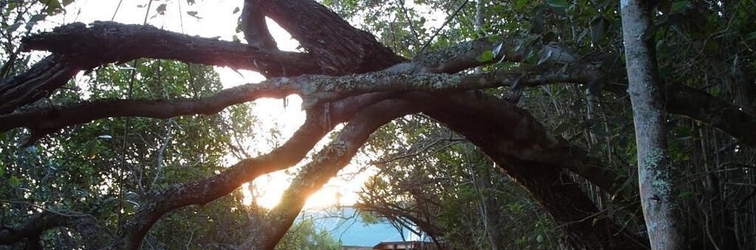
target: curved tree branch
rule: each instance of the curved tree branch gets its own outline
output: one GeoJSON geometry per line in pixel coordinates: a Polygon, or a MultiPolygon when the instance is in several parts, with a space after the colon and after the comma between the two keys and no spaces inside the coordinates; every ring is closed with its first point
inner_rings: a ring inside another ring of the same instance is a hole
{"type": "Polygon", "coordinates": [[[147,194],[147,199],[134,216],[124,227],[121,232],[124,241],[119,248],[128,249],[137,249],[140,245],[141,240],[153,224],[166,213],[190,205],[203,205],[230,193],[244,183],[251,181],[261,175],[289,167],[299,162],[312,147],[336,125],[350,118],[357,112],[366,106],[386,98],[383,94],[370,94],[343,100],[351,105],[330,105],[321,109],[309,111],[306,121],[285,144],[264,155],[255,158],[242,160],[216,176],[195,182],[175,185],[165,189],[152,191],[147,194]],[[329,109],[330,122],[325,122],[322,117],[326,114],[325,109],[329,109]]]}
{"type": "Polygon", "coordinates": [[[280,203],[266,215],[267,227],[265,241],[254,243],[261,249],[273,249],[289,228],[309,197],[324,185],[348,164],[357,151],[367,140],[370,135],[381,126],[400,116],[420,112],[438,103],[438,100],[430,102],[418,102],[405,95],[405,98],[385,100],[370,106],[359,112],[344,128],[339,134],[337,138],[333,140],[315,156],[313,161],[303,167],[284,194],[280,203]]]}
{"type": "Polygon", "coordinates": [[[265,14],[262,7],[260,5],[260,0],[244,0],[244,3],[241,18],[241,27],[248,45],[267,50],[277,50],[277,45],[274,39],[270,33],[265,18],[265,14]]]}
{"type": "Polygon", "coordinates": [[[31,69],[21,74],[3,79],[0,79],[0,114],[5,114],[10,113],[20,107],[49,96],[64,85],[82,69],[80,67],[70,62],[66,56],[60,55],[53,55],[47,57],[33,65],[31,69]]]}
{"type": "MultiPolygon", "coordinates": [[[[49,95],[64,84],[81,69],[88,69],[104,63],[125,61],[141,57],[171,59],[214,65],[227,66],[268,72],[271,76],[280,75],[297,75],[321,72],[318,65],[306,54],[286,52],[267,52],[258,50],[242,44],[188,36],[161,30],[150,26],[126,25],[109,22],[96,22],[89,27],[79,23],[66,25],[56,28],[53,32],[41,34],[24,39],[24,46],[28,49],[39,49],[66,54],[66,56],[54,55],[40,62],[24,74],[1,80],[0,85],[0,114],[10,112],[21,106],[49,95]],[[142,38],[160,42],[144,44],[142,38]],[[284,69],[279,65],[288,65],[284,69]]],[[[710,98],[703,98],[709,95],[702,91],[681,87],[674,87],[675,92],[668,92],[670,112],[693,118],[711,124],[750,145],[756,145],[756,140],[749,131],[753,127],[747,114],[740,114],[735,106],[710,98]],[[705,112],[713,109],[692,109],[690,104],[699,102],[690,102],[690,95],[699,96],[709,104],[719,106],[718,110],[731,110],[726,118],[715,112],[705,112]],[[717,118],[712,122],[709,118],[717,118]]],[[[522,38],[506,38],[497,42],[487,39],[480,39],[419,56],[411,63],[419,66],[426,72],[451,73],[492,62],[479,62],[475,57],[497,45],[501,44],[500,55],[506,61],[518,62],[522,60],[529,50],[538,50],[541,54],[555,51],[559,52],[567,50],[554,45],[517,50],[522,38]]],[[[571,69],[590,69],[585,72],[578,72],[582,79],[551,79],[553,83],[566,81],[587,83],[602,77],[594,68],[602,63],[587,57],[569,64],[571,69]]],[[[311,105],[339,98],[329,98],[327,93],[325,97],[312,99],[311,105]]],[[[297,8],[311,8],[308,4],[302,5],[295,0],[289,0],[297,3],[288,3],[297,8]]],[[[352,28],[348,33],[358,35],[363,32],[352,28]]],[[[365,44],[375,42],[373,38],[363,38],[365,44]]],[[[353,44],[352,52],[365,45],[353,44]]],[[[343,73],[356,73],[345,67],[343,73]]],[[[318,29],[332,35],[332,30],[318,29]]],[[[287,17],[280,17],[285,21],[294,21],[287,17]]],[[[524,86],[533,86],[527,82],[520,82],[524,86]]],[[[303,32],[298,26],[291,29],[303,32]]],[[[269,7],[274,11],[281,7],[269,7]]],[[[391,63],[400,62],[398,58],[391,63]]]]}
{"type": "MultiPolygon", "coordinates": [[[[615,224],[606,218],[594,216],[599,212],[594,204],[563,169],[583,161],[587,158],[582,150],[576,150],[563,140],[552,136],[528,113],[503,100],[480,93],[476,94],[470,93],[464,95],[455,95],[447,101],[445,106],[425,112],[430,116],[455,131],[463,135],[477,146],[501,167],[503,171],[528,190],[537,202],[546,209],[556,222],[564,226],[564,231],[577,249],[642,249],[647,243],[633,235],[624,232],[615,224]]],[[[607,170],[606,178],[614,178],[607,170]]],[[[601,187],[609,190],[617,187],[601,187]]]]}
{"type": "Polygon", "coordinates": [[[277,51],[265,51],[239,43],[197,37],[161,30],[151,26],[129,25],[110,22],[96,22],[88,26],[81,23],[76,23],[60,26],[49,32],[27,37],[22,40],[25,50],[43,50],[55,53],[34,65],[31,69],[19,75],[0,80],[0,114],[7,114],[22,106],[48,96],[63,85],[81,70],[89,70],[95,67],[109,63],[119,63],[141,58],[171,59],[186,62],[221,66],[258,71],[268,76],[300,75],[320,71],[309,54],[277,51]]]}
{"type": "MultiPolygon", "coordinates": [[[[267,52],[242,44],[185,36],[148,27],[99,22],[87,27],[82,24],[65,25],[49,33],[24,40],[28,49],[44,49],[56,53],[26,73],[0,82],[0,113],[7,114],[22,106],[49,95],[79,71],[112,62],[122,62],[141,57],[162,58],[258,70],[271,76],[298,76],[304,74],[342,75],[377,71],[405,61],[376,41],[372,35],[354,28],[329,10],[313,1],[303,0],[259,0],[266,13],[299,40],[308,53],[267,52]]],[[[428,111],[429,115],[470,139],[527,189],[569,231],[574,231],[571,237],[588,242],[601,242],[618,232],[612,221],[600,220],[593,226],[590,220],[598,210],[562,169],[569,169],[577,173],[585,170],[575,167],[585,161],[585,153],[552,136],[535,119],[528,119],[527,113],[491,96],[479,93],[453,94],[440,93],[431,97],[414,97],[426,101],[448,100],[447,105],[428,111]]],[[[243,160],[219,175],[197,182],[175,185],[169,188],[150,192],[148,200],[122,230],[126,248],[134,249],[152,225],[164,214],[185,206],[210,202],[233,191],[240,185],[264,173],[292,165],[299,161],[333,125],[347,120],[361,109],[380,100],[401,95],[388,85],[379,85],[373,90],[352,82],[339,82],[330,77],[332,89],[298,89],[311,99],[307,123],[283,146],[262,157],[243,160]],[[346,96],[384,89],[393,92],[379,92],[340,99],[346,96]],[[326,101],[335,101],[327,105],[317,105],[326,101]]],[[[427,79],[425,83],[448,84],[444,79],[463,81],[457,76],[420,73],[452,73],[489,62],[477,62],[477,56],[493,47],[490,42],[478,40],[435,53],[423,55],[406,65],[410,69],[375,73],[368,76],[391,73],[401,73],[380,80],[404,78],[404,84],[411,85],[415,77],[427,79]]],[[[141,101],[141,112],[157,116],[216,111],[226,106],[194,107],[202,101],[177,100],[165,106],[141,101]],[[162,107],[157,111],[144,111],[149,107],[162,107]]],[[[518,50],[524,38],[501,42],[503,48],[498,56],[508,61],[519,62],[530,52],[518,50]]],[[[343,140],[328,151],[336,156],[335,165],[344,164],[344,153],[349,144],[343,140]]],[[[585,58],[578,61],[570,60],[567,65],[573,68],[583,65],[592,70],[599,64],[585,58]]],[[[533,49],[550,55],[563,50],[549,45],[533,49]]],[[[690,109],[683,102],[679,112],[718,112],[726,108],[714,110],[690,109]]],[[[742,124],[751,120],[733,113],[727,121],[742,124]]],[[[605,175],[592,176],[582,172],[589,179],[607,189],[606,184],[600,184],[605,175]]],[[[702,119],[716,117],[711,114],[687,113],[691,118],[702,119]]],[[[628,243],[632,238],[623,236],[615,242],[593,247],[610,247],[617,242],[628,243]]],[[[573,81],[585,83],[599,78],[586,77],[573,81]]],[[[697,96],[693,94],[681,96],[670,94],[670,99],[697,96]]],[[[495,84],[479,79],[471,84],[495,84]]],[[[137,115],[116,107],[122,115],[137,115]]],[[[246,96],[235,96],[234,102],[245,100],[246,96]]],[[[62,122],[45,128],[60,129],[62,122]]],[[[416,90],[420,87],[410,86],[402,91],[416,90]]],[[[52,111],[43,115],[54,118],[56,114],[52,111]]],[[[272,81],[295,81],[292,77],[272,81]]],[[[734,133],[749,133],[742,130],[730,129],[734,133]]],[[[292,205],[302,201],[298,198],[292,198],[292,205]]],[[[285,220],[274,226],[291,224],[285,220]]],[[[633,244],[619,245],[630,249],[633,244]]],[[[43,126],[36,129],[47,133],[43,126]]],[[[522,79],[533,77],[527,74],[522,79]]],[[[296,193],[309,192],[303,189],[296,193]]]]}
{"type": "Polygon", "coordinates": [[[24,38],[22,41],[24,50],[42,50],[70,56],[77,65],[86,69],[109,63],[121,63],[140,58],[172,59],[190,63],[195,63],[220,66],[266,72],[271,76],[297,75],[315,72],[317,66],[310,55],[304,53],[263,50],[237,42],[221,41],[216,39],[193,36],[162,30],[152,26],[142,25],[133,25],[99,21],[88,25],[81,23],[72,23],[57,27],[51,32],[47,32],[24,38]]]}
{"type": "Polygon", "coordinates": [[[266,15],[275,21],[288,32],[309,52],[313,54],[316,61],[320,68],[319,74],[338,75],[369,72],[383,69],[405,60],[377,41],[373,35],[367,32],[354,28],[343,19],[329,9],[315,1],[299,0],[260,0],[261,4],[265,9],[266,15]]]}
{"type": "Polygon", "coordinates": [[[581,81],[589,76],[578,75],[582,70],[574,74],[560,70],[534,70],[525,76],[520,72],[501,71],[490,74],[469,75],[465,76],[425,73],[397,74],[385,72],[368,73],[358,76],[352,75],[336,77],[332,76],[310,75],[288,78],[273,78],[257,84],[247,84],[223,90],[209,97],[196,99],[156,100],[99,100],[43,109],[32,110],[0,116],[0,132],[20,127],[26,127],[32,131],[32,135],[25,145],[29,145],[47,134],[53,133],[67,126],[86,123],[98,119],[110,117],[147,117],[164,119],[181,115],[202,114],[214,114],[229,106],[262,98],[281,98],[293,94],[299,94],[304,98],[303,109],[309,109],[322,103],[336,101],[352,96],[376,92],[391,91],[395,93],[411,91],[449,92],[511,85],[515,81],[532,86],[556,82],[581,81]]]}
{"type": "Polygon", "coordinates": [[[88,246],[96,250],[103,247],[108,243],[104,238],[96,219],[90,215],[86,214],[60,212],[45,211],[35,215],[25,224],[17,228],[13,228],[4,226],[0,226],[0,245],[6,245],[13,244],[26,238],[27,249],[33,248],[31,246],[40,244],[39,240],[42,233],[47,230],[59,227],[65,227],[72,228],[91,244],[88,246]]]}
{"type": "Polygon", "coordinates": [[[703,91],[679,84],[674,84],[666,86],[667,107],[667,111],[671,113],[691,118],[718,129],[734,137],[741,143],[746,144],[752,147],[756,147],[756,117],[750,115],[734,104],[725,102],[703,91]]]}

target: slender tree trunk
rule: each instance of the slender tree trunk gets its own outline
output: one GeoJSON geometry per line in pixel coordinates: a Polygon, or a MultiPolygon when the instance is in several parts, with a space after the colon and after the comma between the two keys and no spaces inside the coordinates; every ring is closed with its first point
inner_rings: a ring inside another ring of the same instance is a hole
{"type": "MultiPolygon", "coordinates": [[[[489,243],[489,249],[494,250],[502,249],[500,248],[499,243],[503,237],[500,229],[500,220],[501,216],[499,206],[500,205],[494,195],[495,185],[492,183],[491,176],[496,175],[488,169],[480,169],[482,166],[473,166],[471,169],[472,182],[476,189],[480,198],[479,210],[481,214],[481,221],[484,227],[484,231],[489,243]]],[[[497,166],[493,164],[492,169],[499,171],[497,166]]]]}
{"type": "Polygon", "coordinates": [[[640,197],[652,250],[675,250],[684,246],[676,225],[674,197],[666,139],[664,101],[662,97],[663,87],[657,75],[657,67],[653,48],[653,41],[647,33],[651,23],[650,7],[648,1],[640,0],[621,0],[621,10],[624,42],[627,64],[627,72],[629,84],[629,92],[632,104],[636,136],[640,190],[640,197]]]}
{"type": "MultiPolygon", "coordinates": [[[[498,207],[498,204],[492,194],[486,192],[491,189],[490,180],[488,177],[488,171],[483,173],[480,178],[474,178],[477,174],[475,169],[473,169],[474,184],[478,190],[481,199],[480,202],[480,210],[483,217],[482,220],[484,227],[484,231],[488,239],[490,245],[489,246],[491,250],[500,250],[499,243],[502,238],[502,231],[498,229],[500,216],[498,207]]],[[[477,35],[484,37],[485,32],[483,28],[485,22],[484,17],[484,0],[477,0],[475,7],[476,10],[475,15],[474,28],[477,35]]],[[[483,72],[482,67],[476,67],[474,71],[479,74],[483,72]]]]}
{"type": "MultiPolygon", "coordinates": [[[[484,19],[484,9],[483,11],[484,6],[483,1],[485,0],[477,0],[476,3],[476,8],[474,26],[475,31],[477,35],[483,35],[484,33],[483,29],[484,19]]],[[[475,69],[475,73],[479,73],[477,74],[483,73],[482,68],[483,67],[476,67],[475,69]]]]}

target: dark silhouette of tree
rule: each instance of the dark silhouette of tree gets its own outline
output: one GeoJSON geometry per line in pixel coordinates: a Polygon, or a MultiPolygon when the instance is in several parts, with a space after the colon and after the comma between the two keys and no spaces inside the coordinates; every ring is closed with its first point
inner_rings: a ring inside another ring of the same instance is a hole
{"type": "MultiPolygon", "coordinates": [[[[78,234],[92,247],[137,249],[152,226],[171,212],[193,205],[205,205],[231,193],[242,185],[264,174],[288,168],[301,162],[319,141],[339,124],[346,124],[330,142],[305,164],[285,193],[280,204],[258,220],[259,234],[240,244],[242,248],[272,249],[288,230],[307,199],[347,164],[375,130],[404,115],[421,113],[464,137],[492,160],[505,173],[524,188],[553,219],[571,246],[578,249],[644,249],[649,245],[644,235],[627,231],[617,218],[596,215],[601,213],[595,201],[581,186],[580,179],[592,184],[621,204],[629,220],[642,221],[633,193],[624,192],[629,176],[606,170],[606,162],[593,156],[585,149],[553,133],[529,111],[484,90],[505,87],[528,89],[555,84],[579,84],[593,89],[598,82],[613,82],[598,90],[625,97],[626,75],[616,46],[599,53],[578,53],[566,43],[533,42],[529,35],[515,32],[416,51],[418,55],[411,59],[404,58],[379,42],[372,34],[354,27],[323,5],[309,0],[259,0],[260,11],[280,25],[300,43],[304,52],[288,52],[262,49],[244,44],[179,34],[145,26],[105,22],[66,24],[48,32],[25,37],[22,41],[24,50],[48,51],[53,53],[24,72],[0,80],[0,132],[23,128],[30,132],[24,145],[30,145],[67,127],[113,117],[140,117],[164,119],[197,114],[214,114],[229,107],[263,98],[282,98],[293,93],[302,96],[307,117],[305,122],[288,141],[268,153],[242,160],[209,177],[148,190],[140,199],[140,206],[132,213],[126,214],[122,226],[106,237],[95,229],[101,226],[85,215],[61,214],[43,210],[30,217],[25,225],[0,228],[0,243],[9,244],[25,240],[31,249],[47,230],[66,228],[78,234]],[[248,84],[222,90],[205,97],[145,99],[100,99],[48,105],[36,103],[56,93],[77,73],[112,63],[122,63],[140,58],[164,59],[258,71],[269,78],[258,84],[248,84]],[[500,62],[518,66],[505,70],[487,70],[482,73],[469,73],[472,68],[490,66],[500,62]]],[[[668,112],[699,121],[727,133],[744,145],[756,146],[755,118],[730,102],[670,78],[664,91],[668,112]]]]}

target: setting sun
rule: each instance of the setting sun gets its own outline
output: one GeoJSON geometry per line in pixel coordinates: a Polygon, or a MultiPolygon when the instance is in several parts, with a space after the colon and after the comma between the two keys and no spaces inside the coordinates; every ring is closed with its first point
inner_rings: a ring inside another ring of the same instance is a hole
{"type": "MultiPolygon", "coordinates": [[[[326,185],[318,191],[308,198],[308,200],[303,209],[317,209],[338,206],[348,206],[353,205],[356,201],[356,197],[355,190],[351,190],[335,186],[326,185]]],[[[288,188],[288,182],[271,182],[267,177],[262,177],[254,182],[259,189],[257,194],[262,195],[256,198],[257,204],[263,207],[270,209],[274,208],[278,204],[285,189],[288,188]]],[[[252,192],[249,190],[250,186],[246,184],[241,189],[245,195],[245,203],[248,204],[252,202],[252,192]]],[[[282,179],[286,178],[282,176],[273,178],[282,179]]],[[[270,174],[275,175],[276,173],[270,174]]]]}

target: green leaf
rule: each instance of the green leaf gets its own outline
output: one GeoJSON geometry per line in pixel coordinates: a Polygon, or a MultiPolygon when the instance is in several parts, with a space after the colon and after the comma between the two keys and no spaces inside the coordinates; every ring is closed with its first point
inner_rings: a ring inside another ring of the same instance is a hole
{"type": "Polygon", "coordinates": [[[38,1],[46,6],[46,13],[50,15],[56,14],[61,12],[63,9],[61,4],[60,1],[56,0],[38,0],[38,1]]]}
{"type": "Polygon", "coordinates": [[[98,153],[97,142],[96,140],[91,140],[87,142],[84,147],[84,156],[89,159],[94,159],[98,153]]]}
{"type": "Polygon", "coordinates": [[[493,52],[490,50],[488,50],[484,52],[475,59],[479,61],[480,62],[487,62],[493,60],[494,56],[493,52]]]}
{"type": "Polygon", "coordinates": [[[7,30],[9,33],[12,32],[16,31],[22,24],[21,22],[17,22],[15,23],[8,28],[7,30]]]}
{"type": "Polygon", "coordinates": [[[14,187],[14,188],[19,186],[21,184],[21,180],[17,177],[15,176],[11,176],[8,181],[10,186],[14,187]]]}
{"type": "Polygon", "coordinates": [[[30,18],[29,22],[35,22],[44,20],[48,15],[44,14],[36,14],[38,15],[34,15],[30,18]]]}
{"type": "Polygon", "coordinates": [[[534,34],[540,34],[545,30],[544,19],[542,11],[536,11],[530,21],[531,29],[530,27],[530,32],[534,34]]]}
{"type": "Polygon", "coordinates": [[[676,1],[672,3],[671,9],[671,13],[679,13],[684,11],[690,6],[690,2],[688,0],[685,0],[681,1],[676,1]]]}
{"type": "Polygon", "coordinates": [[[603,9],[607,7],[607,5],[612,1],[608,0],[597,0],[593,1],[597,8],[598,7],[599,9],[603,9]]]}
{"type": "Polygon", "coordinates": [[[574,41],[577,43],[580,43],[588,33],[589,31],[589,29],[583,29],[579,35],[578,35],[574,41]]]}
{"type": "Polygon", "coordinates": [[[536,64],[539,60],[540,59],[539,54],[535,50],[531,50],[527,55],[525,61],[526,63],[531,64],[536,64]]]}
{"type": "Polygon", "coordinates": [[[591,40],[593,44],[597,44],[598,43],[605,37],[605,33],[607,29],[607,21],[605,17],[601,16],[595,16],[591,22],[591,40]]]}
{"type": "Polygon", "coordinates": [[[748,41],[751,40],[755,40],[756,38],[756,31],[754,32],[752,32],[748,34],[744,37],[744,40],[748,41]]]}
{"type": "Polygon", "coordinates": [[[657,30],[658,30],[659,26],[653,25],[652,26],[651,25],[642,36],[642,38],[644,41],[648,41],[648,40],[653,38],[656,34],[657,30]]]}
{"type": "Polygon", "coordinates": [[[693,193],[689,191],[685,191],[687,192],[682,192],[676,197],[679,199],[687,199],[693,197],[693,193]]]}
{"type": "Polygon", "coordinates": [[[528,0],[518,0],[516,4],[516,8],[519,10],[522,10],[527,4],[527,3],[531,2],[528,0]]]}
{"type": "Polygon", "coordinates": [[[558,39],[558,35],[555,33],[551,31],[546,31],[541,34],[541,39],[542,43],[547,44],[551,42],[556,42],[558,39]]]}
{"type": "Polygon", "coordinates": [[[501,36],[497,35],[492,35],[487,37],[487,41],[493,43],[500,41],[504,40],[503,39],[501,36]]]}
{"type": "Polygon", "coordinates": [[[553,134],[557,135],[562,133],[564,132],[571,127],[573,125],[568,122],[563,122],[554,129],[553,134]]]}
{"type": "Polygon", "coordinates": [[[546,3],[553,8],[555,8],[566,9],[570,4],[565,0],[547,0],[546,3]]]}
{"type": "Polygon", "coordinates": [[[550,50],[548,51],[542,55],[536,64],[536,65],[540,65],[546,62],[552,57],[553,53],[554,52],[550,50]]]}

